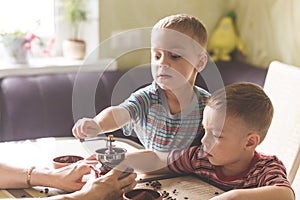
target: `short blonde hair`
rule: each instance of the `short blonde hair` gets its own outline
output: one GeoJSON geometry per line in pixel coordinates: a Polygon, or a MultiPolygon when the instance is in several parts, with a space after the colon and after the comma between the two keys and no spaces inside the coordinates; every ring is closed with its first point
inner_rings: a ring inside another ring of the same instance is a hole
{"type": "Polygon", "coordinates": [[[207,31],[203,23],[195,17],[191,15],[185,14],[178,14],[174,15],[168,16],[158,21],[153,27],[153,29],[163,28],[167,28],[176,30],[186,34],[189,34],[194,40],[198,41],[203,48],[206,48],[207,44],[207,31]]]}
{"type": "Polygon", "coordinates": [[[226,116],[230,116],[237,117],[242,120],[248,128],[252,129],[257,132],[260,136],[261,143],[264,140],[272,120],[274,111],[273,106],[271,101],[262,88],[258,85],[252,83],[244,82],[235,83],[228,85],[224,88],[220,89],[213,93],[206,105],[214,109],[226,111],[226,116]]]}

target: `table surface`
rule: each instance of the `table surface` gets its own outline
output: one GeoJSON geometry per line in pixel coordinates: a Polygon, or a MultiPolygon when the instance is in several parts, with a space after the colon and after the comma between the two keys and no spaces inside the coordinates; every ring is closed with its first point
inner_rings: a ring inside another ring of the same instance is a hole
{"type": "MultiPolygon", "coordinates": [[[[88,157],[94,153],[96,149],[102,148],[106,147],[106,141],[104,140],[91,141],[82,143],[74,138],[41,138],[41,139],[12,142],[6,142],[0,143],[1,161],[15,165],[25,167],[37,166],[38,167],[52,167],[52,159],[57,156],[62,155],[78,155],[84,157],[88,157]],[[6,154],[2,153],[4,152],[9,152],[6,154]]],[[[169,194],[167,197],[179,199],[199,199],[201,194],[201,199],[208,199],[218,194],[222,193],[222,190],[214,187],[193,176],[185,176],[183,177],[176,177],[160,180],[158,180],[161,186],[158,190],[169,194]]],[[[0,190],[0,198],[11,198],[34,197],[42,197],[56,195],[64,192],[53,188],[47,188],[49,192],[45,192],[45,187],[35,187],[28,189],[18,189],[0,190]]],[[[128,152],[132,152],[142,148],[141,146],[127,139],[117,139],[114,145],[118,147],[126,148],[128,152]]],[[[147,181],[148,182],[138,183],[136,187],[139,188],[151,188],[151,182],[147,181]]],[[[137,179],[147,178],[143,175],[139,175],[137,179]]]]}

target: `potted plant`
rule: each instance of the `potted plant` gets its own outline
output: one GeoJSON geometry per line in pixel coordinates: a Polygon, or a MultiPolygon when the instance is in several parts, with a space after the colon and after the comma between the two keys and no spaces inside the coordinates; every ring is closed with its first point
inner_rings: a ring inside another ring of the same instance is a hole
{"type": "Polygon", "coordinates": [[[71,29],[71,33],[72,33],[71,37],[63,41],[63,53],[64,57],[70,58],[73,59],[84,59],[86,51],[86,44],[84,40],[79,38],[79,34],[80,32],[79,30],[81,23],[87,21],[87,13],[85,5],[85,0],[62,0],[64,8],[65,8],[65,16],[66,20],[70,23],[71,29]]]}
{"type": "Polygon", "coordinates": [[[5,60],[9,62],[9,63],[18,64],[27,64],[27,51],[24,47],[26,42],[25,35],[26,34],[20,31],[14,31],[16,32],[2,33],[1,32],[1,36],[0,40],[3,45],[5,51],[4,52],[5,60]]]}
{"type": "Polygon", "coordinates": [[[34,34],[30,32],[26,32],[17,30],[18,31],[8,32],[4,32],[0,33],[0,44],[1,42],[4,48],[4,59],[10,63],[17,64],[27,64],[28,62],[28,53],[31,49],[32,45],[36,45],[37,44],[40,46],[44,46],[42,42],[39,37],[34,34]]]}

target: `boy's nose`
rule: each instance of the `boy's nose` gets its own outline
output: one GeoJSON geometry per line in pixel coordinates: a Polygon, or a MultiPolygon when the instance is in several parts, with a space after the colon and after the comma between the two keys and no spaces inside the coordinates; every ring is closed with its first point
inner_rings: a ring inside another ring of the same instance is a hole
{"type": "Polygon", "coordinates": [[[205,151],[208,152],[211,150],[212,144],[213,142],[210,138],[209,140],[209,136],[205,134],[201,140],[201,142],[203,146],[205,151]]]}
{"type": "Polygon", "coordinates": [[[167,57],[167,55],[163,54],[160,59],[159,64],[161,67],[169,67],[170,65],[169,61],[167,57]]]}
{"type": "Polygon", "coordinates": [[[205,133],[201,140],[202,145],[203,144],[206,144],[207,142],[207,135],[205,133]]]}

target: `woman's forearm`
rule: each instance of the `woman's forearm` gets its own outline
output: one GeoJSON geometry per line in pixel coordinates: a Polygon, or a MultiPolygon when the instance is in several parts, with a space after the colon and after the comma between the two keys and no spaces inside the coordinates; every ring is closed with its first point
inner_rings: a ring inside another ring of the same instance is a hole
{"type": "Polygon", "coordinates": [[[0,163],[0,172],[1,176],[0,183],[0,188],[6,189],[9,188],[27,188],[33,186],[50,186],[53,178],[51,171],[45,168],[34,168],[36,167],[23,168],[10,165],[7,165],[3,163],[0,163]]]}
{"type": "Polygon", "coordinates": [[[19,167],[11,166],[9,166],[3,163],[0,163],[0,173],[1,177],[0,182],[0,188],[4,189],[5,188],[24,188],[29,187],[27,184],[26,178],[27,178],[28,169],[24,169],[19,167]]]}

